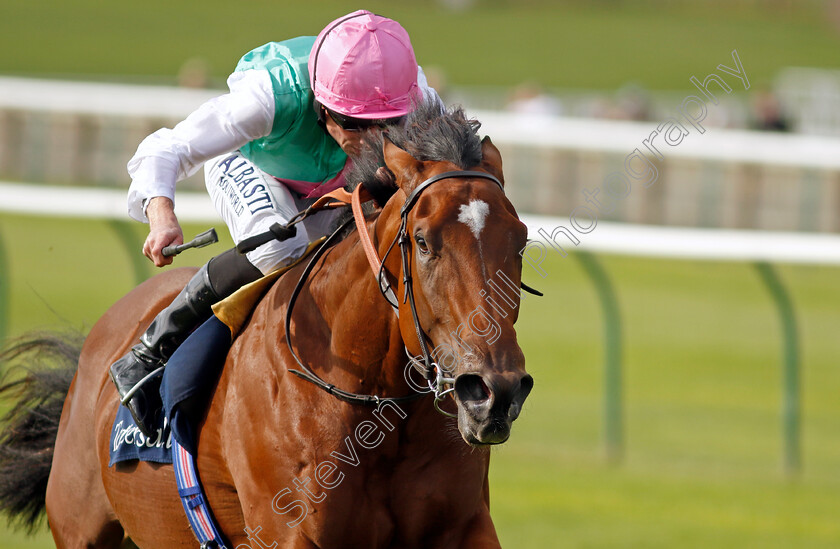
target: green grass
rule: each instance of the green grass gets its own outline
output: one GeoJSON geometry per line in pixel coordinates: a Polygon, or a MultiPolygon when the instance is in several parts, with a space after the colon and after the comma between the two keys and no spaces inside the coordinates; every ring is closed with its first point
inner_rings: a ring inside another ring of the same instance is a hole
{"type": "Polygon", "coordinates": [[[556,260],[543,281],[534,272],[529,281],[546,290],[546,298],[526,304],[517,332],[537,384],[509,444],[496,450],[492,470],[492,505],[501,537],[510,547],[835,547],[840,541],[840,530],[834,517],[840,485],[836,470],[840,457],[840,406],[836,398],[840,383],[836,362],[840,344],[833,334],[840,325],[840,292],[835,288],[838,269],[783,266],[779,271],[794,292],[803,343],[803,475],[793,482],[782,473],[780,330],[776,312],[751,265],[609,257],[603,263],[612,274],[621,301],[625,332],[625,381],[626,461],[617,469],[605,465],[601,430],[602,388],[599,309],[592,288],[573,259],[556,260]]]}
{"type": "MultiPolygon", "coordinates": [[[[9,333],[13,335],[35,329],[74,329],[86,332],[110,305],[134,287],[135,280],[129,254],[139,255],[149,226],[131,221],[129,228],[135,239],[132,249],[125,249],[110,222],[0,215],[0,236],[4,241],[10,264],[11,300],[9,307],[9,333]]],[[[201,265],[215,255],[233,245],[226,227],[221,220],[214,224],[221,242],[204,248],[185,251],[168,269],[180,266],[201,265]]],[[[210,226],[187,224],[184,228],[185,239],[189,239],[210,226]]],[[[147,262],[149,275],[160,271],[147,262]]]]}
{"type": "MultiPolygon", "coordinates": [[[[613,89],[631,81],[653,89],[689,90],[689,76],[704,77],[721,63],[732,66],[730,52],[736,48],[752,84],[767,83],[782,66],[836,67],[840,36],[821,2],[774,3],[770,2],[707,0],[703,2],[679,1],[486,1],[467,11],[449,11],[433,0],[405,2],[370,0],[365,7],[399,20],[409,31],[421,65],[440,67],[453,84],[511,86],[528,80],[565,88],[613,89]]],[[[297,3],[256,0],[246,4],[207,0],[198,9],[193,3],[150,0],[142,6],[121,2],[39,0],[6,0],[0,20],[0,73],[43,75],[48,74],[173,78],[184,61],[197,55],[208,60],[217,79],[226,77],[242,54],[260,44],[304,34],[315,34],[330,20],[358,8],[360,4],[343,0],[297,3]]]]}
{"type": "MultiPolygon", "coordinates": [[[[491,469],[491,497],[494,520],[505,548],[743,548],[837,547],[840,543],[840,526],[835,517],[840,494],[840,402],[840,372],[835,364],[840,352],[840,293],[837,268],[779,266],[779,272],[795,298],[802,342],[803,470],[799,479],[789,479],[782,473],[780,328],[773,305],[753,267],[747,264],[601,257],[616,286],[623,314],[626,448],[624,464],[610,467],[605,460],[602,437],[602,321],[595,291],[576,260],[554,256],[545,263],[546,279],[526,268],[525,280],[546,293],[544,298],[526,298],[517,331],[536,385],[508,443],[495,449],[491,469]]],[[[128,257],[105,222],[2,215],[0,229],[11,264],[11,333],[16,334],[35,328],[89,327],[105,309],[133,285],[128,257]],[[102,246],[98,253],[85,252],[94,241],[102,246]]],[[[28,544],[0,529],[0,548],[51,547],[47,536],[28,544]]],[[[180,259],[196,264],[224,248],[217,246],[185,253],[180,259]]],[[[191,235],[207,227],[190,225],[185,231],[191,235]]],[[[135,224],[139,247],[145,227],[135,224]]]]}

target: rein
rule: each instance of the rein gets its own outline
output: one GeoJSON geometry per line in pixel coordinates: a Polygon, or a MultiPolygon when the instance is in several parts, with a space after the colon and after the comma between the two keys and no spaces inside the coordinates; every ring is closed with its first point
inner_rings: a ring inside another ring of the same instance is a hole
{"type": "MultiPolygon", "coordinates": [[[[369,262],[378,261],[378,256],[364,222],[361,204],[374,198],[359,184],[352,195],[343,189],[338,189],[321,197],[310,206],[296,215],[285,225],[275,223],[267,232],[242,241],[237,248],[241,253],[245,253],[264,243],[276,238],[282,240],[295,235],[294,225],[320,210],[346,207],[353,204],[353,217],[341,224],[321,245],[309,261],[301,274],[289,300],[289,305],[286,309],[285,329],[286,333],[286,345],[295,361],[301,369],[289,369],[290,372],[332,395],[338,399],[353,404],[378,405],[384,402],[401,403],[416,400],[425,394],[416,392],[409,395],[398,397],[381,397],[377,395],[364,395],[347,391],[325,381],[304,362],[300,358],[292,345],[291,324],[294,307],[300,293],[318,261],[335,242],[339,235],[353,222],[358,225],[363,247],[369,262]]],[[[393,297],[393,292],[386,281],[386,286],[379,285],[384,296],[387,289],[393,297]]],[[[394,301],[386,295],[386,299],[394,306],[394,301]]]]}
{"type": "MultiPolygon", "coordinates": [[[[356,404],[378,405],[383,402],[406,402],[425,396],[420,392],[400,397],[384,397],[360,394],[345,391],[323,380],[303,362],[292,347],[290,327],[294,305],[314,266],[351,222],[355,222],[362,246],[382,294],[398,316],[399,303],[387,278],[384,263],[396,243],[400,246],[404,289],[403,302],[409,304],[416,333],[423,357],[423,364],[419,363],[405,348],[406,354],[413,367],[422,374],[435,397],[434,405],[439,412],[450,417],[458,417],[440,408],[440,404],[446,396],[454,391],[454,378],[444,376],[443,370],[433,359],[429,351],[427,338],[420,324],[415,301],[410,265],[411,239],[407,232],[408,216],[423,191],[435,183],[447,179],[481,178],[493,181],[504,192],[503,184],[491,174],[479,171],[459,170],[445,172],[427,179],[417,186],[408,196],[400,211],[401,223],[396,236],[389,246],[384,257],[380,259],[367,227],[361,205],[372,198],[360,183],[351,194],[342,189],[329,193],[295,216],[286,224],[275,223],[267,232],[242,241],[236,248],[241,253],[246,253],[273,239],[283,240],[295,235],[296,230],[294,225],[317,211],[351,205],[354,217],[347,220],[326,239],[310,260],[300,277],[290,298],[285,319],[286,342],[290,352],[302,370],[293,369],[289,371],[343,401],[356,404]]],[[[542,294],[522,284],[523,289],[538,295],[542,294]]]]}
{"type": "Polygon", "coordinates": [[[299,357],[292,346],[290,326],[292,313],[296,300],[315,265],[337,237],[354,219],[348,219],[328,237],[315,253],[307,265],[298,281],[290,298],[285,319],[285,335],[288,348],[293,357],[302,370],[290,369],[289,371],[301,378],[314,384],[323,390],[341,400],[349,403],[369,405],[378,405],[382,402],[392,402],[397,403],[411,401],[423,396],[420,392],[401,397],[380,397],[376,395],[364,395],[345,391],[325,381],[309,368],[299,357]]]}

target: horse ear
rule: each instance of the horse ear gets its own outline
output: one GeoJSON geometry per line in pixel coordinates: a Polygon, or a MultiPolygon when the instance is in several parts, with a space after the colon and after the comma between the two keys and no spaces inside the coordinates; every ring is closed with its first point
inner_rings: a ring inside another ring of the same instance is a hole
{"type": "Polygon", "coordinates": [[[482,161],[480,167],[497,178],[504,186],[504,179],[502,167],[502,160],[500,152],[492,142],[489,136],[485,136],[481,143],[482,149],[482,161]]]}
{"type": "Polygon", "coordinates": [[[383,154],[386,166],[392,171],[396,178],[396,184],[408,194],[414,179],[414,174],[422,171],[423,167],[423,163],[415,158],[409,153],[395,144],[385,135],[383,135],[383,154]]]}

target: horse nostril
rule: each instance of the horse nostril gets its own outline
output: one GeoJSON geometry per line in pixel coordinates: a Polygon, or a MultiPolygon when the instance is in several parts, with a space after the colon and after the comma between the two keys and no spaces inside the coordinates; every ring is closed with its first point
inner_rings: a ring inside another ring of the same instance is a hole
{"type": "Polygon", "coordinates": [[[463,374],[456,379],[455,384],[455,391],[458,397],[462,402],[477,401],[477,402],[484,401],[490,398],[491,394],[490,390],[482,378],[476,374],[463,374]]]}
{"type": "Polygon", "coordinates": [[[522,397],[523,402],[533,388],[534,384],[533,377],[529,374],[525,374],[520,381],[520,386],[519,393],[522,397]]]}
{"type": "Polygon", "coordinates": [[[532,389],[534,384],[533,377],[526,373],[520,380],[518,389],[516,390],[508,412],[508,418],[512,421],[516,420],[521,412],[524,403],[532,389]]]}

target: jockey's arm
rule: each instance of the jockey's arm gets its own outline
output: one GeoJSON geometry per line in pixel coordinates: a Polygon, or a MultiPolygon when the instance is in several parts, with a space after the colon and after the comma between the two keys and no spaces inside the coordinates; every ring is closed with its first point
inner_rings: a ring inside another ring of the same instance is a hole
{"type": "Polygon", "coordinates": [[[274,118],[274,101],[270,78],[267,71],[254,71],[235,72],[228,80],[231,92],[209,100],[172,129],[163,128],[146,137],[128,164],[128,171],[132,179],[128,195],[128,212],[133,219],[150,223],[150,234],[143,252],[159,266],[171,263],[171,259],[163,258],[159,253],[165,245],[181,243],[178,239],[183,237],[173,210],[176,182],[194,174],[208,159],[237,149],[250,141],[269,134],[274,118]],[[150,211],[154,204],[154,214],[150,211]]]}

